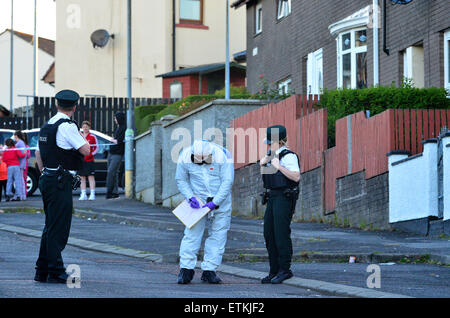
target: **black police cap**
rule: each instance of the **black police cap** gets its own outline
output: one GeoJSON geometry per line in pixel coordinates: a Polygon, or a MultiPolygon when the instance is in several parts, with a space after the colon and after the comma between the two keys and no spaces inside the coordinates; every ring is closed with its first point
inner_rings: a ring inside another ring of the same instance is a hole
{"type": "Polygon", "coordinates": [[[55,97],[58,102],[58,106],[64,108],[71,108],[76,105],[80,97],[78,93],[72,90],[62,90],[55,95],[55,97]]]}
{"type": "Polygon", "coordinates": [[[275,125],[267,128],[266,133],[266,139],[263,141],[267,144],[271,144],[273,142],[278,142],[281,140],[286,139],[287,135],[287,131],[285,127],[281,125],[275,125]]]}

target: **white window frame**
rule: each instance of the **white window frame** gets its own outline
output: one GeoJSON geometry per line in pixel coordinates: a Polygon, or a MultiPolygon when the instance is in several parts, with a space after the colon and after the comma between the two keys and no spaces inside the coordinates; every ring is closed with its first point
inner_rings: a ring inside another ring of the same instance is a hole
{"type": "Polygon", "coordinates": [[[423,46],[410,46],[403,51],[403,80],[406,81],[411,80],[414,87],[422,88],[425,87],[424,70],[424,51],[423,46]]]}
{"type": "Polygon", "coordinates": [[[290,78],[286,78],[288,79],[283,80],[278,83],[278,90],[280,95],[289,94],[290,92],[290,88],[292,81],[292,79],[290,78]]]}
{"type": "Polygon", "coordinates": [[[262,4],[258,4],[256,7],[255,14],[255,33],[256,35],[261,33],[262,31],[262,21],[263,15],[262,8],[262,4]]]}
{"type": "Polygon", "coordinates": [[[450,30],[444,33],[444,86],[447,90],[450,95],[450,30]]]}
{"type": "Polygon", "coordinates": [[[277,9],[277,19],[279,20],[287,16],[291,13],[291,0],[284,1],[282,0],[278,0],[277,9]]]}
{"type": "Polygon", "coordinates": [[[350,53],[351,59],[351,84],[350,88],[355,89],[357,88],[357,81],[356,83],[357,75],[357,61],[356,57],[358,53],[362,53],[367,52],[367,41],[365,46],[356,47],[356,32],[365,30],[367,31],[366,27],[361,28],[357,28],[345,31],[340,33],[336,39],[337,43],[337,66],[337,88],[343,88],[343,55],[350,53]],[[342,37],[350,32],[350,37],[351,45],[349,50],[342,51],[342,37]]]}
{"type": "Polygon", "coordinates": [[[309,54],[307,60],[307,94],[321,94],[323,90],[323,50],[322,48],[318,50],[309,54]]]}

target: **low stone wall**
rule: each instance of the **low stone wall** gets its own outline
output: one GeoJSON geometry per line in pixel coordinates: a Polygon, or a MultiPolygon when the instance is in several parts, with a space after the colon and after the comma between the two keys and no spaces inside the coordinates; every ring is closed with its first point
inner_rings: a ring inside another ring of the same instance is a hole
{"type": "Polygon", "coordinates": [[[222,146],[227,146],[226,133],[232,120],[260,107],[266,105],[268,101],[252,100],[215,100],[183,116],[177,118],[170,116],[164,118],[160,121],[153,122],[149,131],[135,138],[136,156],[136,174],[135,191],[137,199],[152,204],[161,204],[165,207],[174,207],[184,199],[179,192],[175,181],[176,163],[179,154],[182,149],[181,145],[190,146],[195,139],[207,139],[217,143],[222,146]],[[214,132],[220,135],[216,136],[214,132]]]}
{"type": "MultiPolygon", "coordinates": [[[[360,172],[338,179],[336,186],[336,210],[332,214],[324,215],[322,176],[322,167],[301,174],[300,193],[294,216],[294,221],[323,222],[343,226],[349,226],[363,229],[382,230],[390,230],[389,217],[389,201],[388,178],[387,173],[366,180],[364,171],[360,172]]],[[[265,207],[261,203],[260,193],[264,191],[258,163],[235,170],[235,182],[233,188],[233,213],[247,216],[264,216],[265,207]]]]}

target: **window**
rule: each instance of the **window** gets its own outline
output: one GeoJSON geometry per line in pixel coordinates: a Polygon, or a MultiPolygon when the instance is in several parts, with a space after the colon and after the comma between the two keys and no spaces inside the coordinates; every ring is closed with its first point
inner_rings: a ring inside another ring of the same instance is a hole
{"type": "Polygon", "coordinates": [[[96,159],[103,159],[107,158],[107,154],[106,151],[109,151],[110,147],[109,144],[107,147],[107,143],[108,144],[112,143],[108,140],[104,138],[97,135],[94,136],[97,138],[98,148],[98,150],[94,157],[96,159]]]}
{"type": "Polygon", "coordinates": [[[170,98],[176,98],[181,99],[182,97],[182,83],[177,81],[175,81],[170,84],[170,98]]]}
{"type": "Polygon", "coordinates": [[[291,90],[291,79],[287,79],[278,83],[278,88],[280,96],[281,95],[290,94],[291,90]]]}
{"type": "Polygon", "coordinates": [[[180,0],[180,23],[191,23],[202,24],[203,22],[203,0],[180,0]]]}
{"type": "Polygon", "coordinates": [[[323,51],[324,50],[320,49],[312,53],[308,54],[306,76],[307,74],[307,94],[321,94],[323,87],[323,51]]]}
{"type": "Polygon", "coordinates": [[[424,88],[424,51],[423,46],[411,46],[406,49],[403,53],[403,81],[410,81],[413,86],[419,88],[424,88]]]}
{"type": "Polygon", "coordinates": [[[281,19],[287,16],[291,13],[291,0],[278,0],[277,11],[277,19],[281,19]]]}
{"type": "Polygon", "coordinates": [[[256,6],[255,17],[255,34],[258,34],[262,32],[262,4],[260,4],[256,6]]]}
{"type": "Polygon", "coordinates": [[[450,91],[450,31],[449,31],[444,34],[444,77],[445,75],[444,86],[445,88],[450,91]]]}
{"type": "Polygon", "coordinates": [[[338,82],[337,84],[339,88],[367,88],[367,40],[366,29],[361,29],[359,30],[352,30],[341,34],[337,37],[338,65],[337,74],[338,72],[338,82]]]}

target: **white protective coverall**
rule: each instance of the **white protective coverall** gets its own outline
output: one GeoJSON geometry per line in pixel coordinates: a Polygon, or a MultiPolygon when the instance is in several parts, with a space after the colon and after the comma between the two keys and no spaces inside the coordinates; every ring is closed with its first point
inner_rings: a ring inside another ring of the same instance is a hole
{"type": "MultiPolygon", "coordinates": [[[[200,268],[204,271],[215,271],[221,263],[227,239],[227,232],[230,227],[232,205],[231,192],[234,179],[234,167],[231,154],[224,148],[211,142],[201,140],[195,141],[192,146],[183,150],[179,157],[177,166],[176,177],[177,186],[182,195],[188,200],[196,194],[205,204],[208,197],[213,197],[213,203],[220,207],[207,215],[212,218],[209,230],[209,235],[205,241],[204,254],[204,258],[200,268]],[[203,149],[203,155],[208,154],[212,154],[212,159],[210,164],[199,165],[192,162],[191,157],[195,150],[198,155],[198,148],[203,149]]],[[[197,254],[201,246],[202,238],[208,218],[205,216],[194,226],[189,230],[186,226],[180,248],[180,268],[194,269],[197,262],[197,254]]]]}

